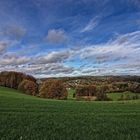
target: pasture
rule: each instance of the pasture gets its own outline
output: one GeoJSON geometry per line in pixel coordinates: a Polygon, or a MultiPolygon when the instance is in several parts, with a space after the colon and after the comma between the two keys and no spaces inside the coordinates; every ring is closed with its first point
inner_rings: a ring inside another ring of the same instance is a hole
{"type": "MultiPolygon", "coordinates": [[[[3,140],[56,140],[103,140],[140,140],[140,100],[122,101],[110,101],[98,102],[77,101],[69,99],[67,100],[49,100],[23,94],[16,90],[2,87],[0,87],[0,139],[3,140]]],[[[72,98],[72,94],[68,97],[72,98]]]]}

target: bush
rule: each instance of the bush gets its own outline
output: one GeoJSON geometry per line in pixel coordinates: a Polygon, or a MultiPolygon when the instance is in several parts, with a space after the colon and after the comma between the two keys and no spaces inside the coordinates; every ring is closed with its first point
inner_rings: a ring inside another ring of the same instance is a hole
{"type": "Polygon", "coordinates": [[[96,99],[98,101],[108,101],[112,99],[108,98],[106,93],[108,89],[108,86],[102,85],[104,86],[99,86],[97,90],[96,99]]]}
{"type": "Polygon", "coordinates": [[[126,82],[114,82],[112,85],[112,92],[123,92],[128,90],[128,83],[126,82]]]}
{"type": "Polygon", "coordinates": [[[24,80],[19,84],[18,89],[19,90],[25,93],[30,95],[34,95],[34,96],[38,94],[38,86],[35,82],[27,80],[24,80]]]}
{"type": "Polygon", "coordinates": [[[67,99],[68,94],[66,89],[62,82],[63,81],[55,80],[49,80],[44,82],[43,82],[41,86],[40,87],[39,94],[41,97],[55,99],[67,99]]]}
{"type": "Polygon", "coordinates": [[[85,85],[86,86],[78,86],[76,89],[76,96],[95,96],[96,92],[96,86],[91,86],[93,85],[89,86],[85,85]]]}
{"type": "Polygon", "coordinates": [[[107,97],[107,94],[102,92],[98,92],[96,96],[96,101],[111,101],[111,99],[107,97]]]}
{"type": "Polygon", "coordinates": [[[140,83],[135,82],[130,84],[129,85],[129,90],[132,92],[136,93],[140,93],[140,83]]]}

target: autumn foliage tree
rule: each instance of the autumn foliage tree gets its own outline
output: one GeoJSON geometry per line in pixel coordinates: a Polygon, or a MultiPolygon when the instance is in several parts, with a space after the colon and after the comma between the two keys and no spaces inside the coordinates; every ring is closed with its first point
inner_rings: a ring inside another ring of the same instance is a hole
{"type": "Polygon", "coordinates": [[[3,71],[5,72],[1,72],[0,75],[0,86],[5,86],[6,87],[13,88],[17,89],[19,84],[24,80],[26,80],[24,79],[32,81],[36,83],[36,79],[32,76],[24,74],[25,73],[10,71],[3,71]]]}
{"type": "Polygon", "coordinates": [[[83,96],[89,97],[89,99],[93,97],[93,96],[97,98],[94,99],[100,101],[110,100],[107,96],[107,94],[106,94],[109,88],[107,87],[109,86],[103,85],[97,86],[93,85],[95,86],[91,85],[89,86],[87,85],[83,86],[78,86],[76,89],[76,96],[78,100],[80,97],[85,97],[83,96]]]}
{"type": "Polygon", "coordinates": [[[34,96],[38,94],[38,84],[35,83],[35,82],[28,80],[24,80],[19,84],[18,89],[19,90],[25,93],[30,95],[34,95],[34,96]]]}
{"type": "Polygon", "coordinates": [[[96,86],[90,85],[85,85],[81,86],[77,86],[76,91],[76,96],[95,96],[96,92],[96,86]]]}
{"type": "Polygon", "coordinates": [[[46,80],[48,81],[43,82],[41,86],[40,85],[39,94],[40,96],[45,98],[58,99],[67,99],[68,94],[66,89],[65,86],[64,86],[62,81],[58,80],[46,80]]]}
{"type": "Polygon", "coordinates": [[[79,100],[84,100],[88,101],[95,100],[96,90],[96,86],[92,85],[84,85],[82,86],[77,86],[76,89],[76,99],[79,100]]]}
{"type": "Polygon", "coordinates": [[[98,86],[96,97],[96,100],[101,101],[105,101],[110,100],[107,96],[108,86],[106,85],[100,85],[102,86],[98,86]]]}
{"type": "Polygon", "coordinates": [[[130,83],[129,86],[129,91],[136,93],[140,93],[140,83],[136,82],[132,83],[130,83]]]}

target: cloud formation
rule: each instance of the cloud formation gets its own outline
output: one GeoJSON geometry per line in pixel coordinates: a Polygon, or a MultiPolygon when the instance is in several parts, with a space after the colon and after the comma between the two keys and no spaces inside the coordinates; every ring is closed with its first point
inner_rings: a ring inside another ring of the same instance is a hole
{"type": "Polygon", "coordinates": [[[120,35],[116,38],[118,39],[108,41],[107,43],[98,45],[94,45],[88,46],[81,50],[81,58],[86,59],[88,59],[98,63],[99,62],[110,62],[124,60],[124,58],[126,62],[130,62],[131,61],[135,62],[135,60],[140,59],[139,57],[140,51],[140,31],[135,31],[137,32],[128,33],[124,35],[120,35]]]}
{"type": "Polygon", "coordinates": [[[47,36],[45,38],[46,41],[52,43],[64,43],[68,41],[68,37],[65,32],[64,30],[60,29],[50,29],[48,32],[47,36]]]}
{"type": "MultiPolygon", "coordinates": [[[[38,75],[45,76],[62,76],[91,75],[106,75],[129,74],[133,75],[135,74],[140,75],[139,69],[140,67],[140,56],[139,58],[140,50],[140,31],[136,31],[136,32],[129,33],[117,36],[116,39],[110,40],[107,42],[102,44],[85,46],[80,47],[77,49],[65,49],[58,51],[51,51],[53,52],[39,54],[35,56],[30,57],[28,56],[20,56],[16,54],[8,53],[2,56],[0,56],[1,61],[0,62],[0,72],[4,69],[18,70],[24,72],[30,73],[35,76],[40,76],[38,75]],[[81,62],[77,65],[74,66],[72,65],[78,62],[81,62]],[[65,63],[70,63],[68,64],[65,63]]],[[[1,45],[5,47],[5,44],[1,45]]]]}
{"type": "Polygon", "coordinates": [[[9,45],[9,42],[7,41],[0,41],[0,54],[4,53],[9,45]]]}
{"type": "Polygon", "coordinates": [[[87,25],[80,31],[83,32],[87,32],[92,30],[98,25],[100,21],[100,17],[98,16],[94,17],[96,18],[91,19],[87,25]]]}
{"type": "Polygon", "coordinates": [[[58,0],[57,4],[55,0],[31,0],[25,1],[13,0],[15,1],[7,0],[0,0],[0,71],[5,70],[16,70],[26,72],[35,76],[62,76],[93,75],[116,74],[140,74],[139,68],[140,64],[140,26],[139,21],[140,17],[139,0],[119,0],[112,2],[114,0],[65,0],[58,0]]]}
{"type": "Polygon", "coordinates": [[[22,38],[26,33],[26,29],[20,26],[16,25],[8,25],[4,27],[2,33],[3,31],[3,34],[4,36],[10,38],[8,39],[13,39],[18,40],[22,38]]]}
{"type": "Polygon", "coordinates": [[[14,66],[26,64],[31,61],[31,58],[29,57],[23,56],[19,56],[15,54],[4,54],[1,58],[0,56],[1,62],[0,60],[0,65],[3,66],[13,65],[14,66]]]}
{"type": "Polygon", "coordinates": [[[36,62],[42,64],[43,62],[43,64],[50,63],[61,63],[67,60],[72,54],[73,53],[68,50],[64,50],[66,51],[57,51],[59,52],[54,51],[49,53],[45,55],[38,56],[36,61],[35,60],[35,64],[36,62]]]}

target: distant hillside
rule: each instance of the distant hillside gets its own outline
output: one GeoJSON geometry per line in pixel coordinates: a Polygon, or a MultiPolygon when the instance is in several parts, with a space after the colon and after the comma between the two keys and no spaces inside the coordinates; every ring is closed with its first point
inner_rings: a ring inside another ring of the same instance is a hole
{"type": "Polygon", "coordinates": [[[103,84],[111,84],[115,82],[135,82],[140,83],[140,76],[82,76],[78,77],[64,77],[54,78],[56,77],[50,78],[46,78],[38,79],[39,82],[41,82],[51,79],[57,79],[61,80],[65,83],[67,87],[74,87],[78,85],[88,85],[93,84],[98,85],[102,83],[103,84]]]}

